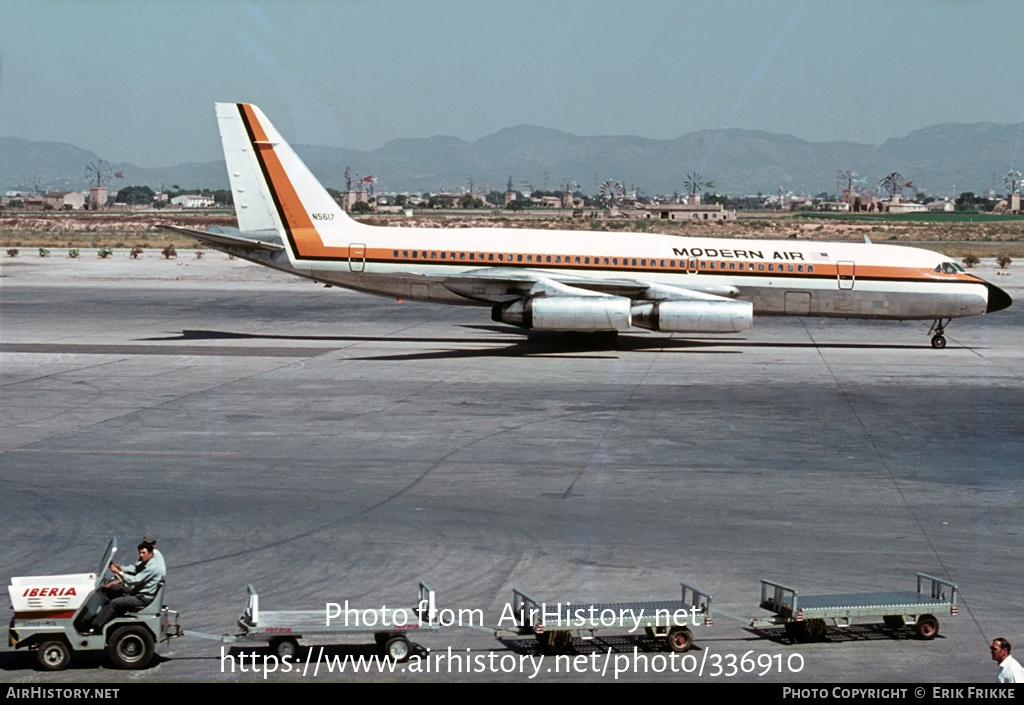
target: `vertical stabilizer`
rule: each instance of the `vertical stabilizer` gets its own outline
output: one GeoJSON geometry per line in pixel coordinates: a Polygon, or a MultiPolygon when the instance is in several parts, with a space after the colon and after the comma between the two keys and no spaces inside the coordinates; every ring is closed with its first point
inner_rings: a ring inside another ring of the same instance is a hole
{"type": "Polygon", "coordinates": [[[306,260],[347,258],[350,231],[361,227],[349,218],[285,141],[259,108],[250,104],[229,104],[217,103],[216,110],[240,229],[244,231],[271,230],[280,233],[293,260],[306,260]]]}
{"type": "Polygon", "coordinates": [[[232,196],[235,206],[239,229],[248,232],[268,231],[279,232],[280,223],[275,215],[274,206],[236,104],[218,102],[215,106],[232,196]]]}

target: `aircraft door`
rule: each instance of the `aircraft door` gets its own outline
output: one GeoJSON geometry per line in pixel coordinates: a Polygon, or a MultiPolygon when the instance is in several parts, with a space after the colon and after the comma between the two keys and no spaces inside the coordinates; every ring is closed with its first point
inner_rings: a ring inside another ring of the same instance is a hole
{"type": "Polygon", "coordinates": [[[349,264],[351,272],[363,272],[365,267],[366,248],[365,244],[349,244],[349,264]]]}
{"type": "Polygon", "coordinates": [[[855,263],[848,261],[837,262],[837,274],[838,288],[842,290],[853,290],[855,281],[855,263]]]}

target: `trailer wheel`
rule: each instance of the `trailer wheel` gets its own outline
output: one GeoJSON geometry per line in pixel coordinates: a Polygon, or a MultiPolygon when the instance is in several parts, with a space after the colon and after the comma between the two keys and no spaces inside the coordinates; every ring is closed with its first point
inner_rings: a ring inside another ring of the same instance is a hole
{"type": "Polygon", "coordinates": [[[691,630],[687,627],[674,627],[669,632],[666,638],[667,644],[671,650],[678,653],[689,651],[693,644],[693,638],[691,630]]]}
{"type": "Polygon", "coordinates": [[[787,636],[788,636],[795,641],[802,642],[806,641],[806,622],[787,621],[784,626],[787,636]]]}
{"type": "Polygon", "coordinates": [[[405,636],[398,635],[387,640],[384,646],[385,655],[397,662],[403,662],[407,660],[411,652],[411,644],[405,636]]]}
{"type": "Polygon", "coordinates": [[[49,641],[40,645],[37,651],[37,662],[41,669],[48,671],[58,671],[63,670],[69,665],[71,657],[70,651],[67,645],[62,641],[49,641]]]}
{"type": "Polygon", "coordinates": [[[132,670],[144,668],[150,661],[154,654],[154,640],[150,632],[145,627],[134,625],[117,628],[113,633],[108,643],[108,653],[115,666],[119,668],[132,670]]]}
{"type": "Polygon", "coordinates": [[[537,635],[537,638],[541,645],[542,651],[551,655],[567,654],[571,649],[573,640],[570,631],[553,631],[537,635]]]}
{"type": "Polygon", "coordinates": [[[923,640],[931,640],[938,634],[939,628],[939,623],[936,617],[929,614],[920,616],[915,625],[915,633],[917,637],[923,640]]]}
{"type": "Polygon", "coordinates": [[[905,626],[905,621],[902,615],[887,615],[883,617],[884,626],[890,629],[897,630],[905,626]]]}
{"type": "Polygon", "coordinates": [[[286,658],[291,659],[297,655],[299,648],[299,644],[296,638],[290,637],[278,637],[270,640],[270,648],[277,657],[282,660],[286,658]]]}
{"type": "Polygon", "coordinates": [[[825,638],[827,627],[825,619],[815,618],[806,621],[806,640],[809,642],[816,642],[823,641],[825,638]]]}

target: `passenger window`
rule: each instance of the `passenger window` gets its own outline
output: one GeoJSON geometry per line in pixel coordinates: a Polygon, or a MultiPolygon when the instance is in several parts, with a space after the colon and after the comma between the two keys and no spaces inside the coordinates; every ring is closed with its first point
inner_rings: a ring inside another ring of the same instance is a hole
{"type": "Polygon", "coordinates": [[[575,259],[575,263],[577,264],[581,264],[581,258],[580,256],[576,256],[575,259]]]}
{"type": "Polygon", "coordinates": [[[430,256],[431,259],[437,259],[437,252],[435,251],[431,251],[430,256]]]}
{"type": "Polygon", "coordinates": [[[794,270],[794,266],[793,264],[789,264],[788,266],[787,264],[787,271],[789,272],[793,272],[794,270]]]}
{"type": "Polygon", "coordinates": [[[804,267],[802,264],[798,264],[800,265],[797,265],[797,270],[798,272],[802,272],[804,271],[804,267]]]}
{"type": "Polygon", "coordinates": [[[402,256],[406,258],[410,257],[409,256],[409,252],[404,250],[402,256]]]}
{"type": "Polygon", "coordinates": [[[545,256],[545,261],[546,263],[550,263],[552,262],[552,258],[550,255],[546,255],[548,256],[545,256]]]}
{"type": "Polygon", "coordinates": [[[729,265],[729,269],[731,270],[735,270],[736,266],[735,262],[730,262],[729,265]]]}
{"type": "Polygon", "coordinates": [[[489,260],[487,261],[494,261],[495,257],[494,253],[488,253],[487,259],[489,260]]]}
{"type": "Polygon", "coordinates": [[[662,259],[661,261],[660,259],[660,266],[661,268],[665,268],[666,266],[666,260],[662,259]]]}
{"type": "Polygon", "coordinates": [[[399,255],[399,251],[395,250],[394,252],[393,250],[393,255],[396,259],[399,255]]]}
{"type": "MultiPolygon", "coordinates": [[[[532,263],[533,259],[533,258],[532,254],[528,254],[526,257],[526,261],[529,263],[532,263]]],[[[522,256],[520,254],[520,262],[522,256]]]]}
{"type": "Polygon", "coordinates": [[[765,270],[765,266],[764,263],[758,263],[758,271],[763,271],[765,270]]]}
{"type": "Polygon", "coordinates": [[[584,263],[589,265],[590,263],[590,257],[585,257],[584,259],[584,263]]]}
{"type": "Polygon", "coordinates": [[[808,273],[812,273],[813,271],[813,265],[807,265],[807,271],[808,273]]]}
{"type": "Polygon", "coordinates": [[[412,258],[418,258],[418,253],[417,251],[413,251],[412,254],[412,258]]]}
{"type": "Polygon", "coordinates": [[[774,272],[775,270],[775,265],[771,263],[769,263],[768,266],[768,271],[770,272],[774,272]]]}
{"type": "Polygon", "coordinates": [[[471,253],[473,252],[469,253],[469,260],[474,261],[475,259],[475,253],[471,253]]]}

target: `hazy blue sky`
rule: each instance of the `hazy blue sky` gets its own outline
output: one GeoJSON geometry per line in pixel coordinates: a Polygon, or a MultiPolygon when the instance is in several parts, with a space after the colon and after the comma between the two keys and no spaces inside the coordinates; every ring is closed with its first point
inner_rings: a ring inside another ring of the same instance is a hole
{"type": "Polygon", "coordinates": [[[373,149],[394,138],[446,134],[472,140],[515,124],[535,124],[585,135],[625,134],[668,139],[696,130],[733,126],[790,134],[812,141],[843,140],[876,143],[934,123],[990,121],[1014,125],[1024,120],[1024,4],[1018,0],[797,0],[578,2],[493,2],[440,0],[436,2],[31,2],[0,0],[0,135],[74,143],[112,161],[127,161],[148,167],[217,159],[220,155],[212,102],[256,102],[291,142],[373,149]]]}

